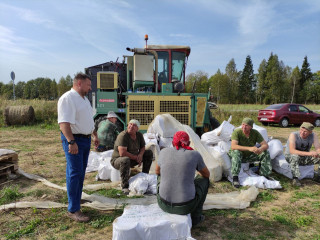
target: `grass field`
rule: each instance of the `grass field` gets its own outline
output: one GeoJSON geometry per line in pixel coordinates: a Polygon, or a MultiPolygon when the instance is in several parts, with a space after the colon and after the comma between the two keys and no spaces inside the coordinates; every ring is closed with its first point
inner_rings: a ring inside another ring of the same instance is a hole
{"type": "MultiPolygon", "coordinates": [[[[285,177],[273,172],[271,176],[280,181],[284,189],[278,190],[259,190],[258,198],[247,209],[241,210],[209,210],[204,212],[206,219],[201,226],[192,230],[192,236],[197,240],[213,239],[320,239],[320,185],[308,179],[302,181],[304,187],[296,188],[291,186],[291,181],[285,177]]],[[[0,212],[0,239],[46,239],[50,240],[57,239],[112,239],[112,221],[123,213],[121,209],[106,211],[95,210],[90,208],[83,208],[84,212],[91,216],[92,220],[86,224],[74,222],[66,218],[66,208],[50,209],[27,208],[4,210],[0,212]]],[[[65,158],[62,150],[58,126],[54,123],[51,115],[46,125],[42,122],[31,126],[17,127],[0,127],[0,147],[17,151],[19,155],[19,167],[26,172],[38,175],[60,186],[65,186],[65,158]]],[[[50,188],[39,182],[20,177],[0,185],[0,205],[20,201],[53,201],[61,203],[67,203],[67,197],[65,191],[50,188]]],[[[278,139],[284,144],[290,132],[297,131],[298,127],[286,128],[281,128],[277,126],[266,126],[269,136],[278,139]]],[[[235,191],[230,182],[224,180],[213,183],[209,190],[210,193],[219,193],[235,191]]],[[[251,108],[247,108],[242,111],[231,111],[234,125],[239,124],[238,120],[250,112],[251,108]]],[[[88,173],[85,180],[85,184],[96,184],[95,177],[96,173],[88,173]]],[[[115,189],[108,191],[101,191],[100,194],[115,196],[119,193],[115,189]]],[[[39,111],[38,116],[46,116],[41,113],[41,105],[45,102],[37,102],[39,111]]],[[[49,110],[54,112],[55,103],[50,102],[49,110]]],[[[224,117],[215,115],[220,121],[228,119],[228,114],[224,117]]],[[[320,136],[320,128],[316,128],[315,132],[320,136]]],[[[223,104],[220,108],[221,113],[226,108],[223,104]]],[[[239,110],[239,106],[234,109],[239,110]]]]}

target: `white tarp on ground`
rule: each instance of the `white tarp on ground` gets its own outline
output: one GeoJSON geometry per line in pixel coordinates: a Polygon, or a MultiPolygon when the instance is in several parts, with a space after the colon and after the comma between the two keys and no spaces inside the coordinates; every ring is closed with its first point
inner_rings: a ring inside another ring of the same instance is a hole
{"type": "MultiPolygon", "coordinates": [[[[269,180],[263,176],[258,175],[253,172],[249,167],[249,163],[242,163],[241,165],[241,169],[239,175],[239,179],[240,185],[245,186],[254,186],[258,188],[267,189],[278,189],[282,188],[280,182],[275,180],[269,180]]],[[[229,175],[228,179],[231,183],[232,181],[232,177],[230,176],[229,175]]]]}
{"type": "Polygon", "coordinates": [[[136,205],[126,206],[122,215],[116,219],[113,223],[113,240],[138,240],[136,239],[147,240],[151,239],[154,240],[175,240],[179,239],[184,240],[189,239],[189,240],[193,239],[191,236],[191,228],[192,226],[190,214],[186,215],[182,215],[170,214],[165,212],[159,208],[158,204],[152,204],[148,206],[136,205]]]}
{"type": "MultiPolygon", "coordinates": [[[[250,202],[255,200],[258,194],[258,190],[254,187],[252,187],[247,190],[243,190],[240,192],[237,191],[223,194],[208,194],[206,200],[204,204],[204,209],[210,209],[217,208],[221,209],[236,208],[243,208],[250,205],[250,202]]],[[[137,198],[115,199],[109,198],[99,195],[94,194],[90,195],[83,192],[82,195],[82,200],[90,201],[81,205],[83,206],[101,210],[111,210],[120,207],[124,204],[139,205],[147,205],[151,204],[156,203],[156,195],[146,195],[142,198],[137,198]]],[[[50,187],[66,191],[66,187],[62,187],[58,185],[54,184],[39,176],[31,174],[25,173],[23,170],[19,169],[19,173],[30,179],[42,182],[44,184],[50,187]]],[[[0,210],[15,208],[21,208],[34,207],[34,203],[26,202],[17,202],[15,203],[7,204],[0,206],[0,210]]],[[[67,207],[63,204],[42,201],[44,202],[36,202],[36,208],[67,207]]],[[[97,190],[103,188],[110,188],[114,187],[115,183],[91,185],[85,185],[83,189],[92,190],[97,190]]]]}

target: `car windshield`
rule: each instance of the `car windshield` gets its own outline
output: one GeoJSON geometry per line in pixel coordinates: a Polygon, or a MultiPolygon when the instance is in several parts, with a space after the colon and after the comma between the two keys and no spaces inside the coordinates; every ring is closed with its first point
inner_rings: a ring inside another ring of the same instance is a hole
{"type": "Polygon", "coordinates": [[[268,110],[276,110],[280,109],[285,105],[283,104],[274,104],[269,106],[265,109],[268,110]]]}

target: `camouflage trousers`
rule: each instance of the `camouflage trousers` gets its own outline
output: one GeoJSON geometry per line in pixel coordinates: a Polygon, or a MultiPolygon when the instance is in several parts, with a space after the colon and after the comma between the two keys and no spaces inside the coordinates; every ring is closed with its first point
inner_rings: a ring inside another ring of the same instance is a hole
{"type": "MultiPolygon", "coordinates": [[[[110,161],[112,166],[116,169],[120,171],[121,183],[122,188],[127,188],[129,187],[130,169],[130,168],[134,167],[139,164],[136,161],[132,160],[128,157],[118,157],[120,158],[115,158],[110,161]]],[[[142,172],[147,173],[149,173],[153,158],[153,152],[150,150],[145,150],[143,157],[142,166],[142,172]]]]}
{"type": "Polygon", "coordinates": [[[270,155],[268,151],[266,151],[262,152],[259,156],[253,153],[244,159],[242,151],[236,150],[230,150],[228,154],[231,159],[231,172],[233,176],[238,176],[241,169],[241,163],[253,162],[258,161],[260,162],[260,167],[259,172],[260,170],[260,175],[265,176],[269,176],[272,171],[272,168],[270,155]]]}
{"type": "Polygon", "coordinates": [[[295,177],[299,178],[301,174],[300,175],[299,165],[303,165],[302,166],[306,165],[319,164],[320,162],[320,158],[318,157],[305,156],[301,156],[293,154],[285,154],[285,158],[286,160],[290,165],[293,177],[295,177]]]}

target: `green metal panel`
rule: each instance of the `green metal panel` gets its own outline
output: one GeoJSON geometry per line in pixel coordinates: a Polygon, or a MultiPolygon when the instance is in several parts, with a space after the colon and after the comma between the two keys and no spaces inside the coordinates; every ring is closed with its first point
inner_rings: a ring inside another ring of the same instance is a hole
{"type": "Polygon", "coordinates": [[[97,109],[99,109],[99,111],[103,111],[109,109],[113,109],[117,108],[118,104],[117,99],[117,92],[113,91],[114,92],[108,92],[97,90],[97,109]]]}
{"type": "Polygon", "coordinates": [[[172,93],[173,91],[172,83],[162,83],[161,88],[161,92],[164,93],[172,93]]]}

